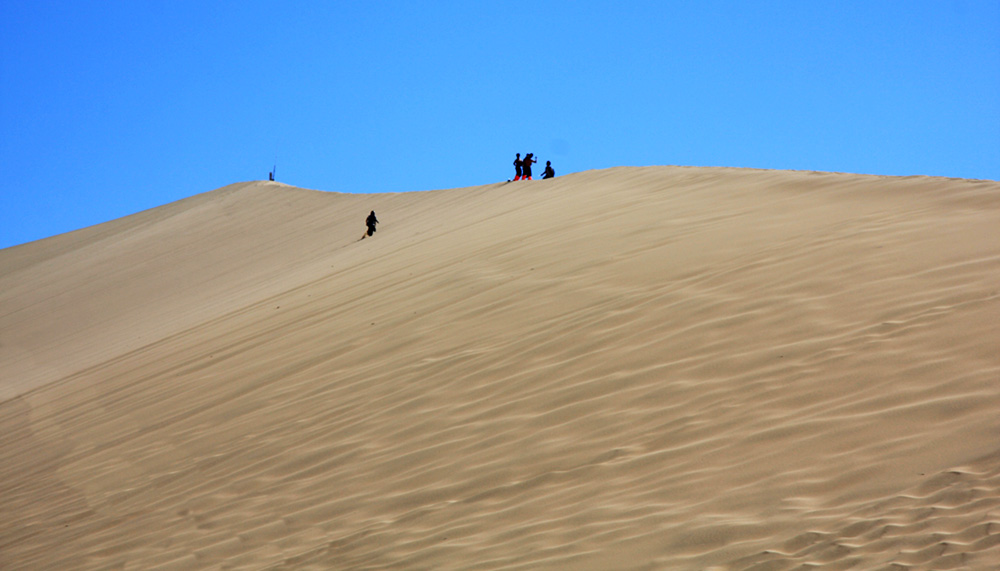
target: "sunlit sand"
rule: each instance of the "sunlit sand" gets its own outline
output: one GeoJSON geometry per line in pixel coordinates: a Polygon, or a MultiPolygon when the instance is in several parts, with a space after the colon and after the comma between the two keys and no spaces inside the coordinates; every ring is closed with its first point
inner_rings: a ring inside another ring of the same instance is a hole
{"type": "Polygon", "coordinates": [[[237,184],[99,226],[0,251],[0,569],[72,569],[996,569],[1000,550],[1000,182],[716,168],[648,167],[587,171],[554,179],[415,193],[356,195],[316,192],[267,181],[237,184]],[[362,240],[371,209],[380,221],[377,233],[362,240]]]}

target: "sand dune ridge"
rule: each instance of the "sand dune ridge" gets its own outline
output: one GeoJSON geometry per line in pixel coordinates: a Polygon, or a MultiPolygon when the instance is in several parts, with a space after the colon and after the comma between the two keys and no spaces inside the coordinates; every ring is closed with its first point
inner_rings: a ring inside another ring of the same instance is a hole
{"type": "Polygon", "coordinates": [[[241,183],[113,222],[0,252],[0,421],[5,436],[0,447],[0,568],[794,569],[993,569],[1000,558],[1000,445],[996,412],[1000,407],[1000,183],[951,179],[678,167],[623,167],[537,181],[417,193],[350,195],[303,190],[268,182],[241,183]],[[375,236],[361,240],[364,215],[374,208],[382,222],[375,236]]]}

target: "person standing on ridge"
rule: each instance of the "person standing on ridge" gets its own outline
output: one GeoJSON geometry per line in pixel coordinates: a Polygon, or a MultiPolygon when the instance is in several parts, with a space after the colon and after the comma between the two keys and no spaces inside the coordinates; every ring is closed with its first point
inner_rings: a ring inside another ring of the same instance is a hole
{"type": "Polygon", "coordinates": [[[515,168],[515,177],[512,181],[517,181],[521,179],[522,175],[522,162],[520,153],[516,153],[516,158],[513,164],[515,168]]]}
{"type": "Polygon", "coordinates": [[[523,176],[521,177],[525,180],[532,180],[531,165],[538,161],[533,158],[533,153],[527,153],[522,162],[522,170],[523,176]]]}
{"type": "Polygon", "coordinates": [[[376,217],[374,211],[371,211],[366,220],[367,232],[367,236],[371,236],[375,233],[376,229],[376,224],[379,222],[376,217]]]}
{"type": "Polygon", "coordinates": [[[546,166],[543,173],[542,179],[546,179],[551,178],[555,176],[554,170],[551,165],[551,161],[547,161],[546,166]]]}

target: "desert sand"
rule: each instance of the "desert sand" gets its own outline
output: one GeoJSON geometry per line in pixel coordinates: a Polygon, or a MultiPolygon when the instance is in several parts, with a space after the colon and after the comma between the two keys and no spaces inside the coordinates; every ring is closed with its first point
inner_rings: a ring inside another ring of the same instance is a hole
{"type": "Polygon", "coordinates": [[[887,569],[996,569],[1000,563],[1000,182],[694,167],[624,167],[532,181],[423,192],[355,195],[304,190],[269,181],[236,184],[112,222],[0,251],[0,568],[5,569],[887,569]],[[360,240],[370,209],[382,220],[376,235],[360,240]]]}

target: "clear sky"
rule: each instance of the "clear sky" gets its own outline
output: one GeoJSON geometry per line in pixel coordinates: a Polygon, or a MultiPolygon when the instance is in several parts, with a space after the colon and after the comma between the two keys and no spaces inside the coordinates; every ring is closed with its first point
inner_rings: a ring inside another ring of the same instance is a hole
{"type": "Polygon", "coordinates": [[[350,193],[395,192],[471,186],[512,178],[514,153],[534,152],[542,164],[550,159],[558,174],[623,165],[695,165],[1000,179],[1000,0],[814,1],[591,1],[294,1],[116,0],[88,1],[0,0],[0,248],[92,225],[240,181],[264,179],[276,162],[277,180],[302,187],[350,193]]]}

